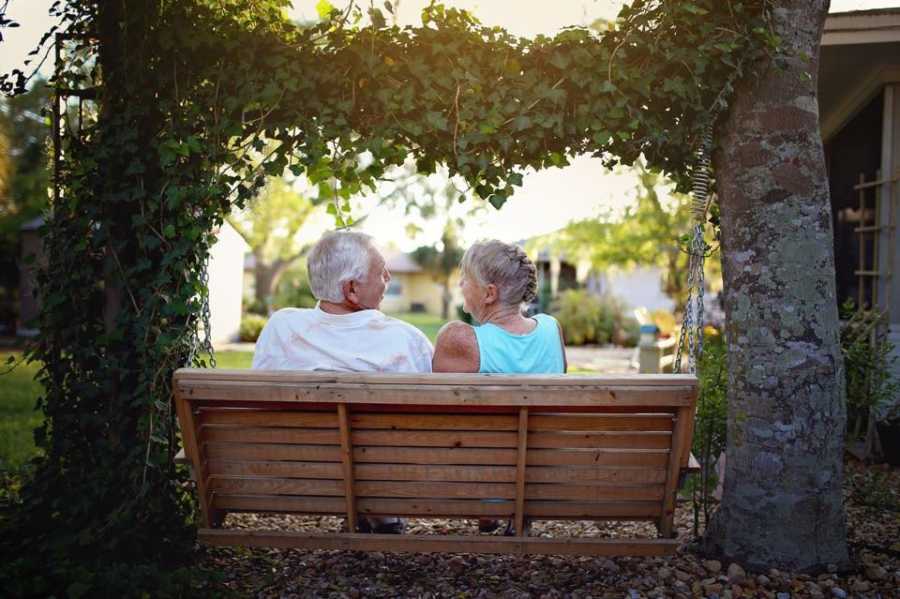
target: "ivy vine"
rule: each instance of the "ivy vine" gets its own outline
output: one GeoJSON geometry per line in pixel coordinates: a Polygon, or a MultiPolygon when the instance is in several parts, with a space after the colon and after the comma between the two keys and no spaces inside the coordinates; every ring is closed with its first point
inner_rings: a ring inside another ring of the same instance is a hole
{"type": "MultiPolygon", "coordinates": [[[[94,589],[135,591],[141,581],[111,579],[112,563],[152,564],[136,571],[151,580],[190,549],[191,495],[185,473],[171,466],[179,442],[171,402],[171,374],[192,359],[204,296],[203,267],[223,216],[252,197],[268,175],[304,174],[334,200],[336,214],[348,211],[350,198],[374,186],[393,167],[413,156],[420,172],[431,173],[441,164],[467,181],[472,194],[499,208],[521,183],[524,170],[563,166],[575,155],[592,154],[610,165],[633,163],[643,154],[649,167],[667,173],[683,192],[688,188],[697,144],[712,114],[729,100],[734,83],[779,45],[769,26],[769,0],[635,0],[605,33],[571,27],[552,37],[517,38],[501,28],[483,26],[468,12],[431,3],[418,27],[389,26],[381,10],[371,9],[366,27],[349,11],[332,11],[317,25],[302,28],[284,18],[287,0],[70,0],[55,9],[75,41],[54,83],[67,89],[95,88],[94,110],[63,139],[63,164],[56,179],[61,191],[44,232],[49,265],[40,274],[43,304],[39,338],[28,357],[42,363],[44,427],[37,434],[45,454],[13,515],[6,520],[0,586],[25,594],[94,589]]],[[[4,92],[23,88],[26,78],[22,72],[0,79],[4,92]]]]}

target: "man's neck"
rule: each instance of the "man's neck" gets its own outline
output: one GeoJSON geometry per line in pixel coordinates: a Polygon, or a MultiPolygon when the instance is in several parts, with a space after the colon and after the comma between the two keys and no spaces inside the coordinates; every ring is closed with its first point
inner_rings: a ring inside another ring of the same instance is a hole
{"type": "Polygon", "coordinates": [[[324,312],[336,315],[343,315],[365,310],[366,308],[346,301],[338,303],[321,300],[319,302],[319,308],[324,312]]]}

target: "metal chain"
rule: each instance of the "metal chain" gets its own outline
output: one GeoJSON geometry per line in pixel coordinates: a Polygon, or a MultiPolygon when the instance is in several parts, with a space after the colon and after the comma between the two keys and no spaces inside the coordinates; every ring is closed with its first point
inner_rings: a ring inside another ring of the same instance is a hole
{"type": "Polygon", "coordinates": [[[692,189],[693,198],[691,211],[695,221],[692,240],[689,251],[688,294],[684,310],[684,316],[677,346],[673,372],[682,372],[682,355],[687,341],[688,357],[688,373],[696,374],[703,347],[704,283],[704,264],[707,247],[704,238],[704,228],[708,204],[710,155],[712,148],[712,126],[713,118],[704,132],[702,143],[698,153],[697,166],[693,174],[692,189]]]}
{"type": "Polygon", "coordinates": [[[194,321],[191,332],[190,341],[190,350],[186,366],[192,367],[199,352],[206,352],[209,356],[209,368],[216,368],[216,360],[214,351],[211,340],[210,312],[209,301],[208,268],[209,259],[207,256],[203,263],[200,278],[201,288],[203,289],[202,302],[199,321],[194,321]],[[201,338],[200,328],[204,331],[201,338]]]}

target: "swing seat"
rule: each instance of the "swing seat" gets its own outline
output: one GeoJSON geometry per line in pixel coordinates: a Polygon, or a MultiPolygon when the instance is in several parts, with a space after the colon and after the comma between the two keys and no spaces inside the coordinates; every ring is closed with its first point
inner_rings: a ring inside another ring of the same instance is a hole
{"type": "Polygon", "coordinates": [[[698,384],[693,375],[572,376],[430,374],[408,375],[282,371],[182,369],[174,374],[175,400],[186,452],[193,469],[201,512],[198,540],[206,544],[381,551],[610,555],[663,555],[675,552],[674,508],[680,476],[690,467],[690,449],[698,384]],[[424,518],[512,519],[516,537],[418,534],[388,535],[354,533],[358,515],[424,518]],[[659,538],[530,537],[525,522],[539,520],[644,520],[656,523],[659,538]],[[287,531],[220,528],[228,511],[343,516],[348,532],[307,534],[287,531]]]}

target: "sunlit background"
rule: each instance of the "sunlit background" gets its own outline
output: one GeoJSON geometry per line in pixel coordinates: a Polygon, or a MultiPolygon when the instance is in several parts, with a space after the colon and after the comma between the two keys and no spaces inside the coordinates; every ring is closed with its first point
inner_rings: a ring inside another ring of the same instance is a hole
{"type": "MultiPolygon", "coordinates": [[[[591,217],[603,213],[620,211],[633,195],[635,181],[632,173],[611,173],[605,170],[597,159],[578,157],[568,167],[527,173],[523,185],[500,211],[489,208],[475,217],[469,217],[460,239],[465,245],[481,238],[495,237],[508,241],[517,241],[557,230],[571,221],[591,217]]],[[[624,2],[617,0],[470,0],[445,0],[444,4],[468,9],[484,24],[502,26],[515,35],[532,37],[541,34],[552,35],[564,27],[573,25],[588,26],[598,19],[613,19],[624,2]]],[[[360,227],[377,237],[385,245],[393,245],[404,251],[437,241],[441,234],[441,222],[422,223],[416,236],[409,236],[408,220],[399,209],[380,205],[373,196],[355,202],[354,217],[367,217],[360,227]]],[[[0,56],[0,71],[6,72],[21,65],[42,34],[54,21],[46,14],[53,0],[11,0],[8,16],[21,24],[21,28],[5,30],[0,56]]],[[[399,25],[418,25],[422,8],[428,4],[427,0],[394,0],[396,18],[399,25]]],[[[896,6],[899,0],[832,0],[830,12],[839,12],[896,6]]],[[[289,14],[294,19],[306,22],[317,19],[316,0],[295,0],[289,14]]],[[[323,215],[312,219],[301,234],[313,240],[334,222],[323,215]]],[[[331,3],[338,8],[347,6],[346,0],[335,0],[331,3]]],[[[49,75],[50,61],[46,62],[44,70],[49,75]]]]}

